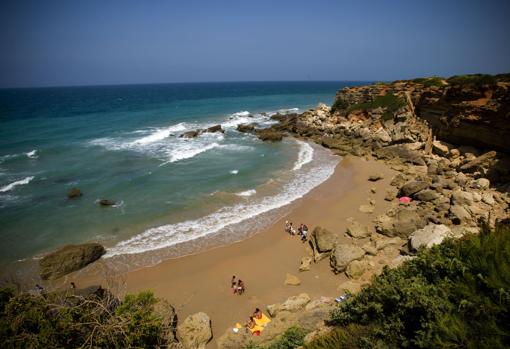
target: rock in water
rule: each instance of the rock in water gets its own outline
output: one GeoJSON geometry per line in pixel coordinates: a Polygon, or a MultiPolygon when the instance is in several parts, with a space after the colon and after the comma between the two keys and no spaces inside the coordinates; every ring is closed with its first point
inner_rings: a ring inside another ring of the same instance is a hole
{"type": "Polygon", "coordinates": [[[286,274],[285,285],[297,286],[301,284],[301,282],[299,278],[296,276],[288,273],[286,274]]]}
{"type": "Polygon", "coordinates": [[[354,260],[360,259],[365,255],[365,251],[361,248],[355,245],[349,244],[338,244],[332,252],[330,259],[330,264],[335,273],[344,272],[348,264],[354,260]]]}
{"type": "Polygon", "coordinates": [[[206,132],[212,133],[217,132],[225,133],[224,132],[224,130],[223,130],[221,125],[217,125],[207,128],[206,132]]]}
{"type": "Polygon", "coordinates": [[[237,127],[237,131],[242,132],[253,132],[255,130],[255,126],[252,124],[239,124],[237,127]]]}
{"type": "Polygon", "coordinates": [[[177,337],[179,341],[184,347],[186,349],[205,349],[206,344],[212,339],[213,333],[212,335],[211,322],[209,317],[206,313],[201,312],[188,316],[177,328],[177,337]]]}
{"type": "Polygon", "coordinates": [[[76,245],[70,245],[47,255],[40,260],[40,270],[41,278],[45,280],[51,279],[55,279],[82,268],[100,258],[106,252],[103,246],[97,243],[86,243],[88,244],[76,245]]]}
{"type": "Polygon", "coordinates": [[[447,226],[440,224],[433,224],[431,223],[423,228],[415,231],[409,237],[409,249],[412,251],[416,251],[422,247],[430,248],[434,245],[439,244],[447,237],[452,236],[452,232],[447,226]]]}
{"type": "Polygon", "coordinates": [[[67,196],[70,199],[81,197],[83,194],[80,189],[75,187],[76,188],[72,188],[68,191],[67,196]]]}
{"type": "Polygon", "coordinates": [[[184,133],[179,136],[181,138],[194,138],[200,135],[201,134],[201,130],[192,130],[194,131],[189,131],[184,133]]]}
{"type": "Polygon", "coordinates": [[[270,129],[263,129],[259,130],[256,130],[256,134],[259,139],[263,141],[272,141],[270,142],[281,141],[283,138],[283,134],[280,132],[270,129]]]}
{"type": "Polygon", "coordinates": [[[115,202],[107,199],[103,199],[99,201],[99,204],[102,206],[112,206],[116,204],[115,202]]]}

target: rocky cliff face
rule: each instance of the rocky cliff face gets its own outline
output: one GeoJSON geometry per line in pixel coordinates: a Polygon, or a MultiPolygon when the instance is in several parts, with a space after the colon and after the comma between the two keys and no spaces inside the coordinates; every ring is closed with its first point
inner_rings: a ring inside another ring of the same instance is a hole
{"type": "Polygon", "coordinates": [[[411,81],[399,81],[388,84],[379,84],[359,87],[345,88],[337,93],[335,106],[335,115],[347,117],[355,111],[366,110],[379,97],[391,94],[406,102],[404,110],[427,122],[437,139],[456,144],[468,145],[480,148],[488,148],[510,153],[510,83],[506,76],[496,77],[485,79],[475,76],[461,78],[457,77],[446,80],[437,78],[425,79],[418,79],[411,81]]]}

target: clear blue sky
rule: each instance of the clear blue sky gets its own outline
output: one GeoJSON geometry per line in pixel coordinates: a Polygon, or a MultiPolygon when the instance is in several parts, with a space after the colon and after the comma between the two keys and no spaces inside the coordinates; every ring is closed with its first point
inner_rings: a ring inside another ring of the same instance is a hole
{"type": "Polygon", "coordinates": [[[489,0],[427,1],[413,0],[391,1],[259,0],[255,1],[187,0],[119,1],[105,0],[63,1],[41,0],[2,0],[0,4],[0,87],[113,84],[165,82],[278,80],[390,80],[431,75],[447,76],[466,73],[495,73],[510,72],[510,0],[489,0]]]}

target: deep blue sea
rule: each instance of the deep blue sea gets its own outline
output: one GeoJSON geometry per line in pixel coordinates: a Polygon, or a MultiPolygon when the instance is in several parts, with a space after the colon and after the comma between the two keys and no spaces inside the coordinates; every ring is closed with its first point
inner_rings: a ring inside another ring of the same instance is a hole
{"type": "Polygon", "coordinates": [[[236,126],[242,123],[256,123],[261,127],[272,124],[270,116],[279,111],[301,112],[322,102],[331,104],[337,89],[357,84],[353,82],[248,82],[244,83],[203,83],[16,89],[0,89],[0,242],[0,264],[35,257],[65,244],[98,241],[108,247],[107,257],[162,251],[183,242],[194,241],[220,234],[228,241],[234,241],[271,220],[271,212],[298,199],[330,176],[339,159],[320,147],[293,139],[286,139],[280,143],[263,143],[253,135],[236,132],[236,126]],[[179,138],[182,132],[221,124],[226,133],[204,133],[193,139],[179,138]],[[80,188],[84,196],[71,200],[67,199],[66,192],[73,187],[80,188]],[[116,201],[113,207],[102,207],[97,203],[101,198],[116,201]]]}

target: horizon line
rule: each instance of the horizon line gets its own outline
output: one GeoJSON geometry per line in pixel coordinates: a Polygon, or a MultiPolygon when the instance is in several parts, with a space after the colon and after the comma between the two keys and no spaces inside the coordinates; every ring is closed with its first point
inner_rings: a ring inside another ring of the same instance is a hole
{"type": "Polygon", "coordinates": [[[184,82],[186,81],[170,82],[151,82],[129,83],[115,83],[93,84],[62,85],[27,86],[14,86],[0,87],[0,90],[21,89],[36,89],[59,88],[67,88],[90,87],[103,87],[126,86],[158,85],[183,84],[204,84],[227,83],[269,83],[292,82],[355,82],[368,83],[377,81],[378,82],[387,82],[387,80],[338,80],[335,79],[331,80],[235,80],[213,81],[192,81],[184,82]]]}

